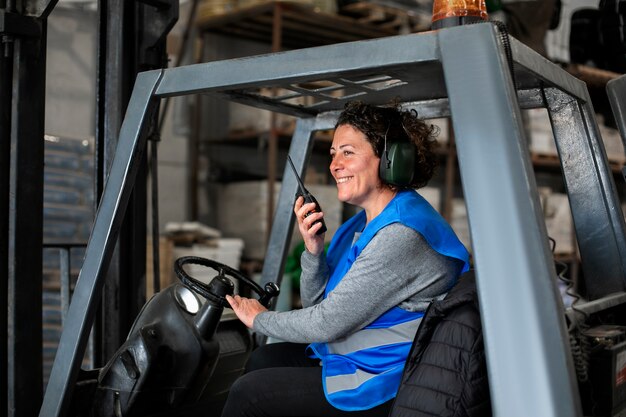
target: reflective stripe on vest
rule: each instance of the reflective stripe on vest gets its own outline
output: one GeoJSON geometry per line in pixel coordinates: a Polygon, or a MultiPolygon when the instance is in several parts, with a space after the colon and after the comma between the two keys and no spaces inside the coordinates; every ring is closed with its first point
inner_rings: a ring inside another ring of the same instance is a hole
{"type": "Polygon", "coordinates": [[[373,348],[386,345],[408,342],[412,342],[422,317],[387,328],[366,328],[352,334],[335,342],[327,343],[327,349],[329,354],[337,354],[346,355],[361,350],[373,348]]]}
{"type": "Polygon", "coordinates": [[[377,374],[368,373],[364,371],[357,369],[354,374],[340,375],[336,376],[326,377],[326,391],[329,396],[340,391],[351,390],[359,387],[372,378],[376,377],[377,374]]]}

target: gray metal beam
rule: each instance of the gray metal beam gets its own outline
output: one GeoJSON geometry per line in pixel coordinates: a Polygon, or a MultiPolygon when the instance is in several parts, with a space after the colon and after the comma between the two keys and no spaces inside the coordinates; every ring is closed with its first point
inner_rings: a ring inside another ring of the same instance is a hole
{"type": "MultiPolygon", "coordinates": [[[[96,162],[98,169],[96,195],[100,198],[103,183],[110,173],[111,162],[115,154],[118,141],[118,133],[137,72],[167,66],[164,41],[167,34],[178,18],[178,0],[152,2],[140,1],[103,0],[99,4],[98,92],[97,101],[96,162]]],[[[99,339],[96,364],[103,366],[123,342],[137,314],[145,302],[145,265],[147,194],[147,160],[144,156],[139,162],[140,166],[121,230],[117,248],[112,258],[104,291],[104,298],[101,310],[101,319],[95,329],[99,339]]]]}
{"type": "Polygon", "coordinates": [[[451,28],[439,33],[439,43],[454,128],[463,188],[469,217],[486,348],[493,409],[496,416],[558,416],[569,417],[581,415],[580,401],[577,394],[561,299],[556,287],[556,275],[549,247],[526,139],[523,132],[520,112],[506,58],[492,25],[481,24],[470,27],[451,28]]]}
{"type": "MultiPolygon", "coordinates": [[[[157,94],[161,96],[183,95],[195,93],[209,93],[265,109],[307,117],[314,113],[340,109],[344,101],[338,100],[332,109],[332,104],[308,108],[292,108],[268,98],[242,95],[242,91],[252,87],[296,84],[300,82],[323,79],[340,82],[353,74],[387,73],[400,78],[409,77],[408,84],[391,90],[406,101],[423,101],[445,98],[446,92],[441,80],[441,70],[437,49],[437,32],[408,35],[354,42],[280,53],[198,64],[166,70],[166,74],[157,94]],[[373,55],[380,58],[373,62],[373,55]]],[[[542,85],[555,86],[579,98],[587,97],[585,84],[514,39],[511,40],[517,78],[523,90],[536,89],[542,85]]],[[[356,98],[370,101],[378,94],[372,90],[356,98]]],[[[379,103],[384,102],[387,96],[381,94],[379,103]]]]}
{"type": "MultiPolygon", "coordinates": [[[[41,25],[34,19],[32,17],[24,16],[20,14],[8,12],[4,10],[0,10],[0,34],[6,36],[12,37],[30,37],[37,38],[41,36],[41,25]]],[[[8,40],[5,38],[3,44],[8,40]]]]}
{"type": "MultiPolygon", "coordinates": [[[[278,199],[278,205],[275,211],[270,237],[263,266],[261,283],[263,287],[266,283],[273,282],[280,285],[295,218],[293,210],[296,194],[298,190],[298,184],[293,172],[287,163],[285,166],[282,183],[278,199]]],[[[304,178],[309,158],[314,144],[313,135],[314,131],[333,129],[339,112],[328,112],[317,116],[316,118],[298,119],[288,152],[300,177],[304,178]]]]}
{"type": "MultiPolygon", "coordinates": [[[[10,152],[11,122],[12,84],[13,52],[12,43],[1,42],[0,47],[0,369],[5,370],[0,373],[0,404],[7,404],[8,380],[6,371],[8,367],[8,338],[7,325],[8,316],[7,312],[8,302],[8,270],[9,222],[10,152]]],[[[0,416],[6,417],[8,411],[6,406],[1,406],[0,411],[0,416]]]]}
{"type": "MultiPolygon", "coordinates": [[[[416,110],[420,118],[426,119],[441,118],[446,118],[450,116],[449,98],[445,98],[413,102],[403,103],[403,107],[416,110]]],[[[517,91],[518,102],[521,109],[526,109],[543,108],[545,105],[541,94],[541,90],[537,88],[530,89],[517,91]]]]}
{"type": "Polygon", "coordinates": [[[146,139],[142,132],[143,123],[156,111],[156,102],[152,99],[161,76],[161,71],[149,71],[138,75],[135,85],[120,132],[117,151],[113,160],[110,174],[106,183],[96,218],[85,254],[84,263],[79,275],[51,372],[49,382],[39,416],[44,417],[62,416],[66,414],[90,332],[102,292],[108,267],[134,183],[142,153],[145,149],[146,139]]]}
{"type": "Polygon", "coordinates": [[[261,85],[269,86],[314,79],[318,77],[323,79],[346,75],[351,72],[369,71],[374,67],[371,56],[379,56],[383,68],[396,68],[405,65],[414,65],[421,62],[436,61],[436,36],[432,33],[426,33],[354,42],[258,56],[212,62],[167,69],[157,92],[158,96],[170,96],[245,88],[261,85]]]}
{"type": "MultiPolygon", "coordinates": [[[[294,174],[289,164],[285,164],[281,187],[278,198],[278,205],[275,210],[268,244],[264,260],[261,279],[261,286],[271,282],[281,285],[285,263],[294,225],[295,215],[293,211],[296,194],[298,190],[298,184],[294,174]]],[[[339,112],[328,112],[319,115],[315,118],[298,119],[288,152],[300,177],[304,178],[314,142],[313,134],[315,131],[332,129],[339,112]]],[[[261,335],[257,335],[257,343],[261,344],[265,343],[266,337],[261,335]]],[[[276,306],[276,300],[272,301],[271,309],[276,306]]]]}
{"type": "MultiPolygon", "coordinates": [[[[120,0],[103,0],[99,2],[98,13],[99,23],[96,111],[95,154],[96,175],[95,182],[95,210],[98,210],[106,179],[111,171],[111,166],[118,143],[118,135],[131,89],[135,69],[132,60],[127,58],[133,54],[128,50],[135,46],[127,40],[134,38],[128,35],[129,10],[134,10],[134,4],[120,0]]],[[[122,278],[124,265],[123,256],[118,244],[109,262],[106,280],[103,291],[103,299],[99,311],[99,317],[94,326],[96,338],[94,357],[96,367],[103,366],[114,353],[124,340],[130,325],[126,316],[127,294],[122,283],[130,281],[122,278]]]]}
{"type": "Polygon", "coordinates": [[[587,302],[577,303],[574,308],[570,307],[566,310],[566,315],[572,325],[576,325],[584,323],[589,315],[620,305],[626,304],[626,292],[619,292],[611,294],[599,299],[587,302]]]}
{"type": "MultiPolygon", "coordinates": [[[[281,188],[279,194],[272,227],[262,271],[262,286],[269,282],[281,283],[285,260],[290,242],[294,221],[293,205],[298,187],[296,179],[290,167],[286,164],[281,188]]],[[[298,119],[290,145],[289,154],[300,176],[304,176],[307,164],[313,145],[313,133],[315,129],[315,118],[298,119]]],[[[272,198],[271,194],[268,198],[272,198]]]]}
{"type": "MultiPolygon", "coordinates": [[[[30,416],[37,412],[42,396],[43,375],[42,350],[42,274],[43,208],[43,173],[46,46],[46,16],[27,16],[27,9],[31,2],[4,2],[0,13],[0,33],[2,40],[0,47],[0,93],[2,101],[0,108],[0,178],[0,216],[2,220],[0,227],[0,266],[3,278],[0,289],[1,327],[0,367],[3,371],[0,386],[1,416],[30,416]]],[[[49,4],[50,11],[56,2],[49,4]]]]}
{"type": "Polygon", "coordinates": [[[531,49],[514,38],[509,38],[514,62],[518,78],[519,88],[540,87],[539,84],[552,85],[583,101],[587,100],[588,96],[586,84],[582,81],[574,77],[562,68],[556,65],[547,59],[531,50],[531,49]],[[529,86],[524,85],[529,82],[529,86]]]}
{"type": "Polygon", "coordinates": [[[14,44],[10,147],[10,173],[8,251],[8,318],[7,329],[9,337],[8,350],[8,393],[7,404],[10,416],[31,416],[36,413],[42,397],[43,374],[42,345],[42,254],[43,232],[43,193],[45,81],[46,55],[46,25],[44,20],[39,22],[41,26],[41,38],[15,38],[14,44]]]}
{"type": "Polygon", "coordinates": [[[626,75],[623,75],[618,78],[612,80],[607,83],[606,89],[609,100],[624,147],[626,153],[626,75]]]}
{"type": "Polygon", "coordinates": [[[562,164],[563,174],[573,218],[582,264],[587,298],[593,300],[611,293],[626,290],[626,228],[613,177],[595,119],[595,115],[589,99],[582,104],[572,97],[556,89],[550,88],[545,93],[550,119],[554,131],[558,154],[562,164]]]}
{"type": "Polygon", "coordinates": [[[24,11],[27,15],[40,18],[47,18],[54,8],[58,2],[58,0],[24,0],[24,11]]]}

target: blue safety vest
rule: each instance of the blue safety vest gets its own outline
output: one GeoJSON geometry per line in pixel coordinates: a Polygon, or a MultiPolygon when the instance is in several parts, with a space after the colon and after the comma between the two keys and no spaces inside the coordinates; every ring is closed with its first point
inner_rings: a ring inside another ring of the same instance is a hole
{"type": "MultiPolygon", "coordinates": [[[[330,343],[315,343],[308,345],[312,355],[321,359],[323,368],[322,376],[325,395],[330,404],[339,409],[349,411],[370,409],[395,397],[407,357],[415,334],[423,316],[424,312],[410,312],[394,306],[366,327],[346,337],[330,343]]],[[[445,220],[438,214],[426,200],[413,190],[401,190],[377,217],[366,226],[366,216],[364,211],[359,212],[340,227],[335,234],[328,249],[327,262],[329,266],[330,277],[325,290],[324,298],[334,289],[366,246],[380,229],[390,224],[399,222],[415,230],[422,235],[432,248],[441,254],[461,260],[464,264],[461,273],[469,269],[469,254],[445,220]],[[357,241],[353,243],[355,232],[363,231],[357,241]]]]}

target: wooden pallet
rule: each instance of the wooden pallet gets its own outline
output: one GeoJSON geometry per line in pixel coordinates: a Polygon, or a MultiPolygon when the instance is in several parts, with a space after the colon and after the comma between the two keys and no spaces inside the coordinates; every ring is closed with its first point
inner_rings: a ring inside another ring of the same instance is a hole
{"type": "Polygon", "coordinates": [[[196,15],[198,20],[201,21],[205,19],[213,17],[213,16],[225,14],[231,12],[239,7],[239,2],[235,0],[212,0],[208,1],[206,0],[199,3],[196,15]]]}
{"type": "MultiPolygon", "coordinates": [[[[535,151],[531,151],[532,160],[533,164],[546,167],[560,167],[561,163],[557,154],[546,154],[535,151]]],[[[626,163],[626,157],[620,157],[615,155],[608,158],[608,162],[612,172],[617,173],[621,173],[623,168],[626,163]]]]}
{"type": "Polygon", "coordinates": [[[533,150],[531,154],[533,164],[541,166],[560,166],[560,161],[557,154],[551,154],[538,152],[533,150]]]}
{"type": "Polygon", "coordinates": [[[430,29],[430,18],[405,9],[398,8],[385,5],[372,3],[365,1],[352,3],[345,6],[340,10],[341,14],[352,17],[361,23],[375,25],[383,29],[389,29],[399,33],[421,32],[430,29]]]}
{"type": "Polygon", "coordinates": [[[200,31],[204,33],[209,32],[270,44],[274,41],[275,17],[280,16],[281,40],[280,49],[295,49],[398,35],[397,31],[386,29],[378,25],[362,23],[358,20],[349,16],[321,12],[312,4],[302,2],[282,1],[265,1],[238,7],[229,13],[204,14],[199,11],[196,23],[200,31]]]}
{"type": "Polygon", "coordinates": [[[606,70],[595,68],[580,64],[569,64],[565,66],[566,71],[585,82],[591,87],[593,86],[603,88],[605,88],[607,82],[613,79],[618,78],[621,74],[606,70]]]}

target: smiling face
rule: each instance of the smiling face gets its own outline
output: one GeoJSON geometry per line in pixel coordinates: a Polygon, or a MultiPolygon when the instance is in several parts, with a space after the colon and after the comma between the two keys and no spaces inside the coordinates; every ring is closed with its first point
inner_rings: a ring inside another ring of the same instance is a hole
{"type": "Polygon", "coordinates": [[[382,185],[378,175],[379,165],[379,159],[375,154],[371,144],[362,132],[349,125],[339,125],[335,131],[330,151],[331,159],[330,170],[337,183],[339,200],[345,202],[362,207],[370,214],[374,216],[385,206],[395,193],[388,188],[382,185]]]}

